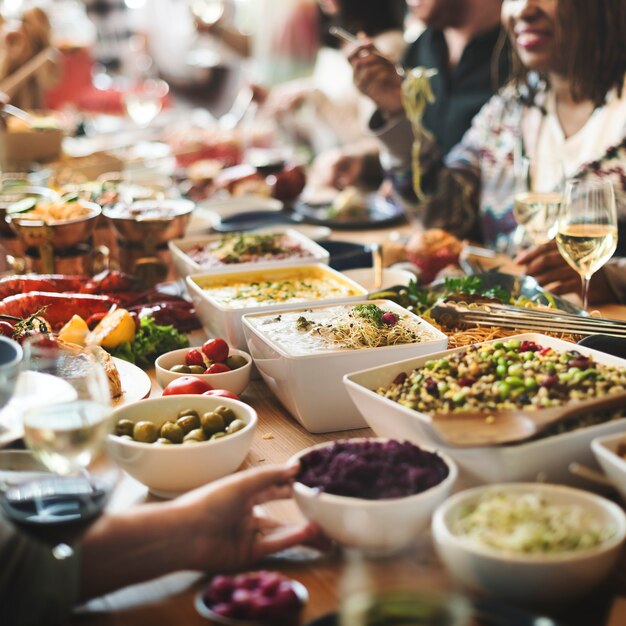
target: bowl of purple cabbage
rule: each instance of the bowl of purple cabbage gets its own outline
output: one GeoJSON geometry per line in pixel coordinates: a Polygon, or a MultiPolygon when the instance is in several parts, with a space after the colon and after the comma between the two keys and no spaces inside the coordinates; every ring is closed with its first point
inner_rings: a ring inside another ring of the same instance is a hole
{"type": "Polygon", "coordinates": [[[292,458],[300,462],[300,469],[294,487],[294,498],[305,517],[318,524],[326,535],[344,546],[375,554],[393,553],[411,545],[429,524],[433,511],[450,495],[458,473],[455,463],[448,457],[436,451],[419,447],[409,442],[376,438],[356,438],[323,443],[304,450],[292,458]]]}

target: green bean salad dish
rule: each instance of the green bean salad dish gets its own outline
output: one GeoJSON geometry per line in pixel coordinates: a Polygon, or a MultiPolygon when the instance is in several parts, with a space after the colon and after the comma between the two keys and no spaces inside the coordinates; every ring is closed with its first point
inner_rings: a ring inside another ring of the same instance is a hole
{"type": "Polygon", "coordinates": [[[426,363],[411,372],[399,374],[390,386],[377,389],[377,393],[412,409],[424,413],[483,410],[502,410],[528,408],[537,409],[559,406],[571,401],[591,399],[626,390],[626,369],[598,363],[574,349],[562,353],[531,341],[512,340],[472,345],[463,350],[426,363]]]}

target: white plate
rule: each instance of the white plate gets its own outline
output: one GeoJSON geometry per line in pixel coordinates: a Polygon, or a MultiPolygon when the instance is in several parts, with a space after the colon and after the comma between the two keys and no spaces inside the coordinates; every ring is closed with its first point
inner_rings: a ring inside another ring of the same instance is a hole
{"type": "MultiPolygon", "coordinates": [[[[328,240],[333,232],[329,227],[305,224],[290,224],[289,228],[298,232],[314,241],[321,241],[328,240]]],[[[258,229],[251,232],[271,232],[276,230],[276,226],[258,229]]]]}
{"type": "Polygon", "coordinates": [[[137,366],[122,359],[112,357],[119,373],[122,387],[122,396],[113,402],[113,406],[117,408],[124,405],[132,403],[147,397],[150,393],[152,383],[150,378],[147,373],[137,366]]]}
{"type": "MultiPolygon", "coordinates": [[[[112,403],[115,408],[143,399],[149,395],[151,388],[151,380],[147,374],[137,366],[118,358],[112,357],[119,373],[122,387],[122,395],[112,403]]],[[[22,437],[23,430],[20,412],[15,402],[11,401],[0,412],[0,446],[6,445],[22,437]]]]}
{"type": "Polygon", "coordinates": [[[260,196],[251,195],[222,199],[209,199],[197,204],[198,208],[204,208],[215,212],[223,219],[242,212],[253,211],[281,211],[284,205],[281,201],[271,198],[260,196]]]}
{"type": "MultiPolygon", "coordinates": [[[[407,286],[411,280],[416,280],[416,275],[407,270],[391,268],[383,268],[382,277],[382,283],[379,289],[383,289],[399,285],[407,286]]],[[[376,290],[374,283],[374,270],[371,268],[357,268],[343,271],[342,273],[361,285],[371,292],[376,290]]]]}

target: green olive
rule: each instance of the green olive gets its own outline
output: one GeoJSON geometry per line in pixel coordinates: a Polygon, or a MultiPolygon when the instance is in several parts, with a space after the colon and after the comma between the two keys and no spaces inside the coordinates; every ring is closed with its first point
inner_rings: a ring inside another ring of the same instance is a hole
{"type": "Polygon", "coordinates": [[[189,373],[194,374],[204,374],[206,370],[207,369],[203,366],[199,365],[190,365],[192,366],[188,366],[189,372],[189,373]]]}
{"type": "Polygon", "coordinates": [[[224,418],[220,414],[213,412],[207,412],[202,415],[201,420],[202,429],[207,437],[209,437],[214,434],[225,431],[225,427],[224,418]]]}
{"type": "Polygon", "coordinates": [[[156,444],[165,445],[171,445],[174,443],[167,438],[161,437],[157,439],[156,444]]]}
{"type": "Polygon", "coordinates": [[[225,426],[228,426],[232,421],[236,419],[236,414],[231,408],[224,405],[220,405],[213,411],[223,417],[225,426]]]}
{"type": "Polygon", "coordinates": [[[247,364],[247,360],[243,356],[237,355],[231,355],[225,360],[225,364],[232,370],[239,369],[247,364]]]}
{"type": "Polygon", "coordinates": [[[122,437],[123,436],[132,436],[133,431],[135,423],[130,420],[126,419],[119,419],[115,426],[115,435],[122,437]]]}
{"type": "Polygon", "coordinates": [[[177,419],[176,424],[183,430],[184,434],[187,434],[193,430],[200,427],[200,420],[197,414],[193,415],[183,415],[177,419]]]}
{"type": "Polygon", "coordinates": [[[199,415],[197,411],[193,409],[184,409],[180,411],[179,410],[177,417],[181,417],[190,415],[192,416],[196,415],[195,416],[199,418],[199,415]]]}
{"type": "Polygon", "coordinates": [[[176,373],[187,374],[191,373],[191,367],[184,364],[178,364],[170,368],[171,373],[176,373]]]}
{"type": "Polygon", "coordinates": [[[166,421],[161,427],[160,434],[161,438],[165,438],[172,443],[181,443],[183,440],[185,434],[182,428],[179,424],[170,421],[166,421]]]}
{"type": "Polygon", "coordinates": [[[158,437],[157,427],[151,421],[139,421],[134,425],[133,432],[133,437],[135,441],[146,443],[152,443],[156,441],[158,437]]]}
{"type": "Polygon", "coordinates": [[[227,433],[225,432],[219,432],[214,434],[210,437],[210,441],[220,439],[227,436],[227,433]]]}
{"type": "Polygon", "coordinates": [[[231,434],[240,430],[241,430],[247,426],[246,422],[240,419],[235,419],[228,425],[227,430],[227,434],[231,434]]]}
{"type": "Polygon", "coordinates": [[[203,430],[199,428],[196,428],[184,436],[183,442],[186,442],[190,440],[194,440],[199,442],[206,441],[203,430]]]}

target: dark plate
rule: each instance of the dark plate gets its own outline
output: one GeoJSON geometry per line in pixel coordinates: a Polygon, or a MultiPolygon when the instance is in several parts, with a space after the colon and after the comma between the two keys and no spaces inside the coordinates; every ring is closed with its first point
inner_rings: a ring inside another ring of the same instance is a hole
{"type": "Polygon", "coordinates": [[[366,208],[352,213],[347,211],[339,217],[333,214],[331,204],[310,204],[303,202],[296,203],[294,207],[296,214],[301,215],[307,222],[330,227],[334,229],[365,229],[391,225],[403,221],[405,217],[405,208],[378,194],[373,193],[366,196],[366,208]]]}
{"type": "Polygon", "coordinates": [[[281,211],[254,210],[237,213],[224,218],[218,223],[212,226],[213,230],[223,233],[251,230],[267,227],[279,224],[284,224],[288,225],[301,223],[305,220],[299,215],[294,215],[281,211]]]}
{"type": "MultiPolygon", "coordinates": [[[[511,295],[514,298],[522,296],[540,304],[551,305],[565,312],[586,316],[588,315],[587,311],[578,307],[566,300],[550,293],[541,287],[534,278],[527,276],[516,276],[500,272],[495,270],[472,275],[481,278],[483,285],[486,289],[497,286],[505,288],[511,295]]],[[[445,280],[441,280],[432,284],[431,288],[436,292],[443,289],[445,280]]]]}
{"type": "Polygon", "coordinates": [[[344,241],[325,240],[317,243],[327,250],[330,256],[329,265],[334,269],[341,271],[362,267],[372,267],[372,255],[370,246],[344,241]]]}
{"type": "Polygon", "coordinates": [[[626,358],[626,338],[616,337],[600,334],[594,334],[581,339],[578,344],[586,347],[604,352],[620,358],[626,358]]]}

